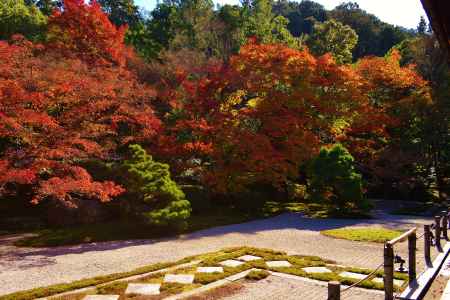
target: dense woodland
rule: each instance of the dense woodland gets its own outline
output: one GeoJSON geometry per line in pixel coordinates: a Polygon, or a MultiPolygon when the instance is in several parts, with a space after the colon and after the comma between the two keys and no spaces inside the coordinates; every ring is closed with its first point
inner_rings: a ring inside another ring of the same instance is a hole
{"type": "Polygon", "coordinates": [[[320,204],[335,213],[365,212],[371,208],[366,198],[377,198],[445,202],[450,191],[450,76],[445,57],[424,19],[419,20],[417,29],[408,29],[386,24],[349,1],[329,11],[314,1],[243,0],[240,5],[215,6],[211,0],[164,0],[151,12],[143,11],[130,0],[102,0],[86,3],[82,0],[2,0],[0,7],[0,216],[3,220],[25,216],[39,217],[52,226],[100,222],[112,219],[131,219],[154,226],[182,226],[191,214],[207,213],[212,206],[225,205],[240,210],[253,210],[263,206],[266,201],[292,201],[320,204]]]}

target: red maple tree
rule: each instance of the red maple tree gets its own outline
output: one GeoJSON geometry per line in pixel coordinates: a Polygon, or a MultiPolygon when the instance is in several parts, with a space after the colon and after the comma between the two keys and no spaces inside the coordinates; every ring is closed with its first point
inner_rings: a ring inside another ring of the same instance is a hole
{"type": "Polygon", "coordinates": [[[0,41],[0,55],[2,59],[0,66],[0,137],[0,192],[14,191],[21,185],[28,185],[33,189],[32,203],[37,203],[47,198],[54,198],[70,206],[74,197],[108,201],[124,191],[123,187],[111,182],[96,182],[82,166],[83,162],[95,159],[107,161],[117,159],[124,147],[131,143],[138,142],[150,143],[161,128],[161,123],[154,113],[152,107],[152,100],[155,95],[154,89],[138,82],[135,75],[124,67],[124,59],[131,54],[124,44],[122,31],[114,28],[95,2],[89,5],[80,0],[67,0],[63,11],[55,12],[50,21],[50,43],[43,45],[34,44],[17,35],[11,42],[0,41]]]}

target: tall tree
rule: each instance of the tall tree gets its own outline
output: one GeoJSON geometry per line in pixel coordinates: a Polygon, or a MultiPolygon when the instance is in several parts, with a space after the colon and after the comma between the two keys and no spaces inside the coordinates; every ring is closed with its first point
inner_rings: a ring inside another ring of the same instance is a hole
{"type": "Polygon", "coordinates": [[[426,33],[427,31],[428,26],[426,21],[423,15],[422,17],[421,15],[420,20],[417,27],[417,32],[422,35],[426,33]]]}
{"type": "Polygon", "coordinates": [[[134,0],[98,0],[98,2],[101,6],[103,10],[107,13],[111,22],[117,26],[127,25],[132,28],[136,26],[143,19],[140,11],[138,6],[134,4],[134,0]]]}
{"type": "Polygon", "coordinates": [[[112,63],[122,65],[125,63],[126,55],[126,48],[123,43],[126,27],[118,28],[111,23],[108,18],[103,12],[99,4],[95,1],[91,4],[87,4],[80,0],[65,0],[63,9],[57,11],[50,17],[49,22],[48,39],[49,43],[67,56],[78,57],[90,63],[112,63]]]}
{"type": "Polygon", "coordinates": [[[0,66],[0,92],[2,99],[0,106],[0,193],[15,192],[25,185],[29,190],[29,200],[37,204],[44,200],[55,201],[65,207],[75,207],[82,201],[89,199],[107,202],[124,191],[123,187],[112,181],[97,180],[81,165],[88,160],[112,161],[121,157],[121,150],[130,143],[151,142],[162,125],[153,112],[150,101],[155,95],[154,90],[139,83],[134,75],[126,69],[123,62],[129,54],[123,43],[123,35],[109,21],[98,4],[87,4],[78,0],[66,0],[64,9],[52,15],[50,22],[50,44],[32,44],[20,36],[15,36],[10,43],[0,41],[0,55],[2,59],[0,66]]]}
{"type": "Polygon", "coordinates": [[[49,16],[53,13],[54,10],[62,7],[63,5],[63,0],[25,0],[26,5],[34,5],[38,7],[44,15],[49,16]]]}
{"type": "Polygon", "coordinates": [[[279,0],[274,3],[274,13],[277,15],[281,15],[285,17],[289,20],[288,28],[293,35],[297,37],[301,36],[303,34],[312,34],[314,24],[317,20],[319,22],[323,22],[327,20],[327,12],[325,8],[320,4],[312,1],[307,0],[303,0],[299,3],[287,0],[279,0]]]}
{"type": "Polygon", "coordinates": [[[243,24],[246,37],[256,37],[260,42],[267,43],[280,43],[285,44],[293,48],[299,48],[301,45],[301,39],[294,37],[287,28],[289,20],[282,16],[275,16],[272,11],[272,2],[269,0],[254,0],[244,3],[244,19],[243,24]]]}
{"type": "Polygon", "coordinates": [[[340,22],[353,28],[356,32],[359,38],[358,43],[353,52],[354,60],[370,55],[382,56],[395,45],[413,34],[408,31],[399,27],[395,27],[381,21],[374,15],[368,13],[360,8],[357,3],[349,2],[340,5],[330,12],[330,16],[340,22]]]}
{"type": "Polygon", "coordinates": [[[352,62],[352,49],[356,46],[358,39],[356,32],[352,28],[334,20],[330,20],[323,23],[316,23],[312,34],[309,38],[307,43],[313,53],[317,55],[322,55],[326,53],[331,53],[337,62],[341,64],[352,62]]]}
{"type": "Polygon", "coordinates": [[[0,39],[9,39],[14,34],[21,34],[31,39],[38,39],[43,32],[47,22],[47,19],[38,8],[34,5],[27,6],[23,0],[5,0],[0,2],[0,39]]]}
{"type": "Polygon", "coordinates": [[[448,188],[450,175],[450,80],[450,71],[446,61],[446,55],[432,35],[423,35],[420,37],[407,40],[396,47],[402,55],[402,64],[414,64],[421,75],[429,82],[432,89],[432,103],[423,110],[423,117],[404,142],[415,147],[410,147],[410,151],[415,151],[422,159],[417,164],[416,171],[411,174],[420,182],[429,187],[433,186],[438,190],[440,200],[444,201],[446,197],[450,192],[448,188]]]}

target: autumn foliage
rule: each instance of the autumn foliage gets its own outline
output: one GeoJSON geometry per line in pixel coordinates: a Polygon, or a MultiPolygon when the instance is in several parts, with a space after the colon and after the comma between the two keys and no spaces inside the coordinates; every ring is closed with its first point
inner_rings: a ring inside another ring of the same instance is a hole
{"type": "Polygon", "coordinates": [[[400,68],[397,57],[362,60],[356,67],[336,64],[329,54],[315,59],[307,50],[294,50],[281,45],[264,45],[250,41],[227,66],[219,65],[210,66],[207,76],[192,81],[187,75],[182,84],[182,90],[176,92],[177,106],[182,106],[182,112],[172,117],[177,120],[166,127],[167,135],[163,139],[168,152],[175,157],[183,157],[182,161],[172,159],[172,165],[183,164],[185,169],[198,170],[206,184],[223,193],[243,189],[254,183],[266,183],[280,187],[289,179],[297,178],[303,164],[317,155],[321,146],[341,142],[345,143],[359,157],[374,158],[377,151],[381,151],[386,146],[376,141],[389,138],[389,127],[397,125],[401,118],[391,111],[403,103],[409,95],[401,92],[401,88],[421,97],[427,96],[419,91],[425,88],[424,82],[409,68],[400,68]],[[386,95],[382,103],[378,103],[378,88],[391,94],[386,95]],[[408,77],[407,81],[397,77],[408,77]]]}
{"type": "Polygon", "coordinates": [[[123,65],[128,54],[124,42],[125,33],[127,28],[124,26],[117,28],[109,21],[108,17],[102,10],[100,6],[96,1],[92,1],[88,4],[83,0],[64,0],[64,10],[55,10],[53,14],[49,19],[49,28],[48,33],[49,47],[55,48],[66,57],[77,57],[89,63],[113,63],[119,65],[123,65]]]}
{"type": "Polygon", "coordinates": [[[97,4],[87,5],[78,1],[67,1],[65,12],[54,12],[51,32],[64,32],[65,42],[54,48],[54,41],[47,45],[32,44],[19,35],[10,42],[0,41],[0,55],[2,59],[0,66],[0,136],[2,143],[0,162],[0,186],[3,192],[14,192],[20,185],[30,185],[33,191],[32,200],[35,204],[47,198],[56,198],[70,207],[72,197],[95,199],[105,202],[122,193],[124,188],[110,181],[98,182],[80,165],[84,161],[95,159],[109,161],[120,157],[120,149],[131,143],[151,140],[160,129],[161,125],[151,106],[151,99],[155,94],[152,89],[138,82],[132,73],[118,66],[124,54],[125,49],[123,42],[119,43],[120,36],[114,36],[114,42],[109,39],[117,32],[101,12],[97,4]],[[77,40],[84,34],[90,35],[92,28],[83,22],[90,24],[104,23],[98,29],[112,32],[85,40],[83,44],[77,40]],[[108,59],[118,63],[113,65],[103,63],[108,59]],[[82,16],[73,15],[84,11],[89,13],[82,16]],[[69,50],[75,55],[66,55],[69,50]]]}
{"type": "MultiPolygon", "coordinates": [[[[55,11],[49,18],[48,37],[44,44],[33,43],[20,36],[15,36],[9,41],[0,42],[0,194],[14,193],[24,187],[31,190],[29,200],[36,204],[48,199],[57,200],[67,206],[74,206],[74,198],[107,202],[124,193],[128,187],[120,185],[111,178],[99,180],[85,168],[85,163],[93,161],[121,163],[130,159],[127,155],[129,144],[140,144],[153,156],[148,156],[142,147],[133,146],[147,166],[160,165],[169,187],[170,203],[182,203],[183,213],[179,216],[175,206],[155,211],[160,214],[152,217],[161,224],[160,215],[170,215],[182,219],[186,217],[189,205],[185,201],[183,193],[171,179],[168,165],[153,162],[152,157],[169,165],[174,178],[192,178],[215,193],[224,194],[243,191],[255,184],[264,184],[280,189],[306,172],[305,166],[318,155],[322,147],[340,143],[350,151],[360,168],[379,176],[394,176],[391,169],[386,168],[386,158],[405,157],[399,144],[404,128],[408,128],[418,116],[419,107],[429,104],[430,95],[427,83],[410,67],[400,67],[398,52],[384,58],[374,57],[365,58],[353,65],[336,63],[329,53],[315,58],[307,49],[295,50],[280,44],[260,44],[251,39],[228,63],[211,62],[199,70],[179,66],[172,71],[173,81],[169,83],[162,78],[153,81],[157,89],[142,81],[129,66],[130,61],[142,63],[124,43],[125,28],[115,28],[94,0],[89,5],[82,0],[65,0],[63,9],[55,11]]],[[[138,171],[139,178],[144,178],[148,168],[144,166],[138,171]]],[[[160,190],[151,179],[146,184],[155,191],[160,190]]],[[[134,191],[141,191],[141,187],[134,187],[134,191]]],[[[144,196],[152,200],[153,194],[144,196]]]]}

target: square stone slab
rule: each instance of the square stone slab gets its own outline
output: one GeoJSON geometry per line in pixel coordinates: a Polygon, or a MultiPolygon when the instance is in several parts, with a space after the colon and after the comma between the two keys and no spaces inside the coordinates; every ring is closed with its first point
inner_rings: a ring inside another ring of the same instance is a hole
{"type": "Polygon", "coordinates": [[[350,272],[342,272],[338,275],[342,277],[355,279],[360,280],[366,277],[368,275],[358,273],[350,272]]]}
{"type": "Polygon", "coordinates": [[[129,283],[127,287],[125,294],[149,295],[159,295],[160,293],[160,289],[161,285],[159,284],[147,284],[133,283],[129,283]]]}
{"type": "Polygon", "coordinates": [[[245,263],[243,263],[243,262],[235,260],[230,259],[230,260],[223,261],[218,264],[229,267],[237,267],[245,263]]]}
{"type": "Polygon", "coordinates": [[[331,273],[332,271],[325,267],[306,267],[301,269],[307,273],[331,273]]]}
{"type": "Polygon", "coordinates": [[[283,267],[289,267],[292,265],[287,261],[267,261],[266,263],[268,267],[274,268],[283,267]]]}
{"type": "MultiPolygon", "coordinates": [[[[398,286],[402,286],[404,283],[404,281],[402,280],[394,279],[394,285],[398,286]]],[[[378,277],[376,278],[375,278],[371,281],[378,283],[384,283],[383,280],[383,278],[378,277]]]]}
{"type": "Polygon", "coordinates": [[[192,284],[194,280],[194,278],[195,276],[191,274],[166,274],[164,278],[164,282],[169,283],[192,284]]]}
{"type": "Polygon", "coordinates": [[[119,299],[119,295],[87,295],[87,296],[82,299],[84,300],[117,300],[119,299]]]}
{"type": "Polygon", "coordinates": [[[262,258],[258,256],[249,255],[246,255],[239,257],[236,259],[247,262],[257,260],[262,259],[262,258]]]}
{"type": "Polygon", "coordinates": [[[198,267],[197,270],[198,273],[223,273],[223,267],[198,267]]]}

